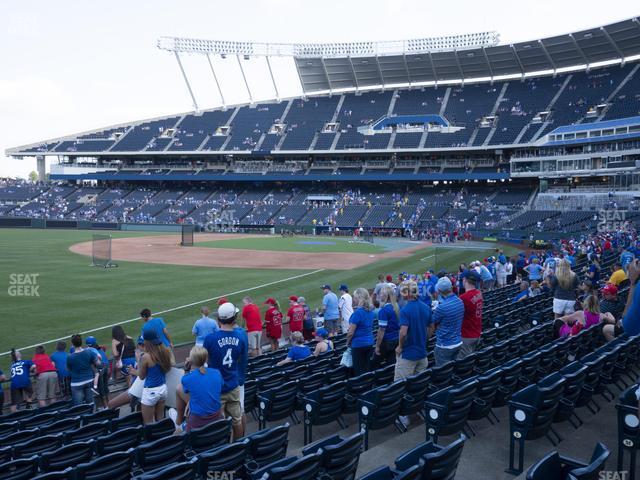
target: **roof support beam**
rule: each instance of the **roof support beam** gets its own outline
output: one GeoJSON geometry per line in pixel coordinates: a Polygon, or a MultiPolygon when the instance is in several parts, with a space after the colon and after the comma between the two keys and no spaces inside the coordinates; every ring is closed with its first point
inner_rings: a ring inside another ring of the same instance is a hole
{"type": "Polygon", "coordinates": [[[379,57],[377,54],[375,58],[378,71],[380,76],[381,82],[383,89],[383,91],[386,87],[385,79],[384,78],[382,68],[379,61],[379,57]]]}
{"type": "Polygon", "coordinates": [[[538,44],[539,44],[541,48],[553,70],[555,76],[557,72],[557,68],[554,62],[542,40],[538,40],[538,44]]]}
{"type": "Polygon", "coordinates": [[[356,88],[356,92],[359,91],[359,86],[356,73],[352,60],[351,56],[348,56],[348,58],[351,69],[353,75],[354,83],[356,88]]]}
{"type": "Polygon", "coordinates": [[[330,96],[333,92],[333,91],[331,83],[326,65],[324,61],[324,57],[321,57],[320,59],[327,82],[329,88],[330,96]]]}
{"type": "Polygon", "coordinates": [[[225,99],[224,98],[222,90],[220,85],[212,62],[209,53],[206,54],[206,55],[210,68],[212,74],[218,90],[221,99],[222,105],[223,108],[226,109],[225,99]]]}
{"type": "Polygon", "coordinates": [[[406,54],[403,53],[403,59],[409,85],[410,90],[412,86],[412,81],[409,69],[408,64],[406,57],[406,54]]]}
{"type": "Polygon", "coordinates": [[[429,61],[431,65],[432,70],[435,84],[436,89],[438,85],[438,78],[437,74],[433,60],[431,52],[428,52],[429,61]]]}
{"type": "Polygon", "coordinates": [[[185,82],[189,93],[192,99],[193,104],[195,112],[199,112],[199,110],[196,99],[187,76],[184,69],[179,55],[177,51],[174,51],[174,54],[185,82]]]}
{"type": "Polygon", "coordinates": [[[582,58],[587,68],[586,67],[587,73],[590,69],[590,63],[587,57],[584,52],[575,39],[572,33],[568,35],[571,38],[572,42],[582,58]]]}
{"type": "Polygon", "coordinates": [[[620,57],[621,63],[623,67],[625,63],[625,57],[615,41],[612,38],[609,34],[604,26],[600,27],[601,33],[602,32],[612,46],[620,57]]]}
{"type": "Polygon", "coordinates": [[[465,80],[464,75],[459,58],[457,50],[454,50],[454,57],[456,61],[457,66],[460,73],[460,77],[462,82],[463,87],[464,86],[464,82],[465,80]]]}
{"type": "Polygon", "coordinates": [[[486,48],[482,46],[482,50],[483,54],[487,67],[488,70],[490,74],[491,81],[492,85],[494,80],[494,75],[492,69],[491,64],[489,60],[488,56],[486,52],[486,48]]]}
{"type": "Polygon", "coordinates": [[[306,90],[305,83],[302,77],[300,69],[298,65],[298,61],[294,58],[294,65],[295,65],[298,76],[303,94],[303,97],[306,98],[306,90]]]}
{"type": "Polygon", "coordinates": [[[251,104],[253,104],[253,100],[250,88],[243,68],[241,60],[239,55],[235,55],[243,78],[246,89],[248,93],[249,99],[251,104]]]}
{"type": "Polygon", "coordinates": [[[270,57],[266,56],[266,61],[272,82],[275,92],[276,96],[276,100],[279,102],[280,101],[279,92],[277,86],[272,69],[269,58],[270,57]]]}
{"type": "Polygon", "coordinates": [[[525,71],[522,63],[513,44],[510,45],[510,46],[519,67],[520,68],[522,77],[524,78],[525,74],[525,71]]]}

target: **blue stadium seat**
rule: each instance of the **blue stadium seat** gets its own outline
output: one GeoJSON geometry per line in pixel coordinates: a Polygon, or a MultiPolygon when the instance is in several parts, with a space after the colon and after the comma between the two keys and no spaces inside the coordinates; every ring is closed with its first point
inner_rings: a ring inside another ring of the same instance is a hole
{"type": "Polygon", "coordinates": [[[272,463],[260,469],[256,472],[252,473],[252,478],[256,480],[263,478],[267,478],[271,480],[307,480],[317,478],[320,472],[321,466],[321,453],[315,453],[300,457],[289,457],[272,463]]]}
{"type": "Polygon", "coordinates": [[[402,425],[398,419],[401,403],[406,390],[405,387],[405,381],[401,380],[390,385],[374,389],[358,397],[359,415],[359,424],[364,433],[364,450],[368,450],[368,443],[369,431],[384,428],[393,424],[400,433],[404,432],[402,425]]]}
{"type": "Polygon", "coordinates": [[[251,459],[260,467],[268,464],[285,457],[287,452],[288,443],[289,423],[284,423],[286,424],[275,427],[261,430],[245,437],[249,441],[248,448],[251,459]]]}
{"type": "Polygon", "coordinates": [[[11,434],[0,437],[0,447],[11,446],[15,444],[25,442],[29,440],[34,439],[40,434],[39,429],[34,428],[32,429],[24,430],[20,430],[11,434]]]}
{"type": "Polygon", "coordinates": [[[135,453],[135,449],[130,449],[124,452],[117,452],[106,455],[100,456],[89,462],[77,465],[75,469],[75,476],[76,480],[130,480],[133,468],[135,453]]]}
{"type": "Polygon", "coordinates": [[[185,436],[168,435],[151,442],[141,444],[135,449],[136,457],[136,464],[139,469],[146,472],[177,462],[181,462],[185,459],[184,455],[186,440],[185,436]]]}
{"type": "Polygon", "coordinates": [[[346,382],[342,381],[333,384],[318,388],[318,389],[301,398],[304,410],[304,445],[313,441],[313,426],[320,425],[324,425],[333,422],[338,422],[340,428],[347,428],[342,417],[342,405],[346,390],[346,382]]]}
{"type": "Polygon", "coordinates": [[[200,428],[192,429],[186,436],[187,448],[192,451],[198,453],[216,448],[228,444],[231,437],[231,418],[218,420],[200,428]]]}
{"type": "Polygon", "coordinates": [[[431,370],[428,369],[406,378],[406,391],[401,403],[399,414],[402,416],[407,416],[417,414],[423,418],[424,404],[431,378],[431,370]]]}
{"type": "Polygon", "coordinates": [[[275,421],[285,419],[289,417],[295,424],[300,423],[295,412],[297,389],[297,384],[292,381],[280,385],[276,388],[260,392],[258,395],[259,409],[258,413],[259,421],[259,428],[265,429],[267,421],[275,421]]]}
{"type": "Polygon", "coordinates": [[[82,442],[97,438],[109,434],[110,420],[104,420],[102,421],[86,425],[76,430],[70,431],[66,431],[63,436],[65,444],[78,442],[82,442]]]}
{"type": "Polygon", "coordinates": [[[143,430],[143,435],[145,442],[149,442],[172,435],[175,431],[176,427],[173,421],[169,418],[165,418],[161,420],[154,423],[144,425],[143,430]]]}
{"type": "Polygon", "coordinates": [[[599,474],[605,469],[605,463],[611,453],[603,443],[597,443],[589,463],[584,463],[568,457],[561,456],[556,450],[546,455],[529,469],[526,476],[526,480],[598,480],[604,478],[599,474]]]}
{"type": "Polygon", "coordinates": [[[120,409],[104,409],[93,413],[87,414],[81,416],[82,425],[84,426],[92,423],[101,422],[105,420],[109,420],[110,421],[119,418],[120,409]]]}
{"type": "Polygon", "coordinates": [[[19,426],[19,422],[17,421],[11,421],[13,422],[0,423],[0,437],[2,437],[15,432],[20,428],[19,426]]]}
{"type": "Polygon", "coordinates": [[[199,475],[205,479],[209,471],[212,476],[217,472],[221,474],[232,471],[240,473],[241,478],[247,466],[257,468],[258,464],[249,460],[249,439],[244,439],[234,443],[203,452],[198,454],[199,464],[199,475]]]}
{"type": "Polygon", "coordinates": [[[479,382],[473,378],[457,385],[446,388],[428,396],[425,402],[425,414],[426,440],[430,439],[437,443],[439,435],[448,435],[465,431],[469,413],[473,405],[474,399],[476,398],[479,382]]]}
{"type": "Polygon", "coordinates": [[[124,417],[116,418],[110,421],[110,431],[114,432],[120,429],[134,427],[142,426],[143,424],[142,414],[138,411],[125,416],[124,417]]]}
{"type": "Polygon", "coordinates": [[[59,433],[60,434],[40,436],[25,442],[13,445],[13,451],[12,455],[14,459],[22,458],[36,454],[38,454],[58,448],[62,445],[63,435],[59,433]]]}
{"type": "Polygon", "coordinates": [[[79,417],[72,417],[70,418],[62,419],[41,427],[39,428],[41,435],[47,435],[59,433],[80,428],[81,421],[79,417]]]}
{"type": "Polygon", "coordinates": [[[142,440],[142,426],[135,427],[121,428],[114,432],[107,435],[97,437],[95,448],[97,454],[101,456],[117,452],[126,451],[139,445],[142,440]]]}
{"type": "MultiPolygon", "coordinates": [[[[133,477],[134,480],[195,480],[198,469],[198,458],[195,457],[187,461],[176,463],[160,468],[156,470],[133,477]]],[[[206,474],[204,478],[207,478],[206,474]]]]}
{"type": "Polygon", "coordinates": [[[40,470],[44,472],[61,471],[65,469],[90,460],[94,453],[94,441],[87,441],[85,442],[69,444],[55,450],[44,452],[40,455],[39,465],[40,470]]]}
{"type": "Polygon", "coordinates": [[[258,403],[257,402],[257,394],[258,390],[257,381],[250,379],[245,381],[244,388],[244,408],[245,412],[251,414],[253,418],[257,421],[257,416],[256,411],[258,403]]]}
{"type": "Polygon", "coordinates": [[[632,480],[638,467],[637,466],[636,456],[640,447],[640,420],[638,414],[638,401],[636,397],[636,391],[640,388],[640,384],[636,384],[629,387],[622,392],[616,405],[618,425],[618,456],[617,471],[623,471],[625,462],[625,456],[629,455],[629,470],[632,474],[631,479],[632,480]]]}
{"type": "Polygon", "coordinates": [[[327,476],[333,480],[350,480],[354,478],[358,467],[360,455],[362,449],[364,433],[360,432],[343,439],[340,435],[335,435],[318,441],[302,449],[302,455],[306,456],[313,453],[321,453],[321,475],[327,476]]]}
{"type": "Polygon", "coordinates": [[[22,458],[12,461],[0,464],[0,479],[13,480],[30,480],[34,478],[38,471],[38,457],[36,455],[26,458],[22,458]]]}
{"type": "Polygon", "coordinates": [[[495,398],[501,385],[502,373],[501,369],[497,367],[474,377],[478,382],[477,392],[468,415],[468,420],[479,420],[486,417],[491,424],[498,423],[498,419],[492,411],[495,398]]]}
{"type": "Polygon", "coordinates": [[[346,383],[346,392],[344,396],[343,409],[343,413],[355,413],[359,411],[359,408],[357,402],[358,397],[368,391],[374,388],[374,382],[375,378],[373,372],[369,372],[358,376],[349,378],[346,383]]]}
{"type": "Polygon", "coordinates": [[[93,413],[94,409],[94,404],[83,404],[81,405],[73,406],[62,410],[58,410],[58,415],[62,418],[67,418],[71,417],[80,416],[93,413]]]}
{"type": "Polygon", "coordinates": [[[46,412],[36,415],[35,415],[19,421],[20,427],[21,430],[35,428],[44,426],[52,423],[59,418],[58,416],[58,412],[46,412]]]}

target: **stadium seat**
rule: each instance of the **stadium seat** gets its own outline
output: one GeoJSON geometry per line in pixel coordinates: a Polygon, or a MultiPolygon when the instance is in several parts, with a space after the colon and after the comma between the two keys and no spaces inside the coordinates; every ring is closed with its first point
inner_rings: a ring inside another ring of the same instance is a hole
{"type": "Polygon", "coordinates": [[[431,374],[431,379],[429,387],[429,393],[433,393],[443,389],[447,387],[451,384],[453,372],[455,367],[455,362],[448,362],[444,364],[439,366],[435,366],[430,368],[431,374]]]}
{"type": "Polygon", "coordinates": [[[428,369],[406,378],[405,386],[407,387],[401,403],[399,414],[402,416],[407,416],[417,414],[423,418],[424,405],[431,377],[431,370],[428,369]]]}
{"type": "Polygon", "coordinates": [[[556,450],[546,455],[529,469],[526,476],[526,480],[598,480],[604,478],[599,474],[605,469],[605,463],[611,453],[603,443],[597,443],[589,463],[584,463],[568,457],[561,456],[556,450]]]}
{"type": "Polygon", "coordinates": [[[287,451],[288,443],[289,423],[283,425],[271,428],[264,429],[254,433],[246,437],[249,442],[248,447],[249,455],[259,468],[263,466],[285,457],[287,451]]]}
{"type": "Polygon", "coordinates": [[[313,441],[313,426],[320,425],[324,425],[335,421],[339,424],[340,428],[347,428],[342,417],[342,404],[346,389],[346,381],[336,383],[321,387],[300,399],[304,407],[304,445],[313,441]]]}
{"type": "Polygon", "coordinates": [[[186,440],[187,448],[192,451],[198,453],[216,448],[229,443],[231,436],[231,418],[218,420],[200,428],[193,429],[186,434],[186,440]]]}
{"type": "Polygon", "coordinates": [[[108,434],[110,424],[108,420],[103,420],[103,421],[86,425],[74,431],[66,431],[63,438],[65,444],[87,441],[108,434]]]}
{"type": "Polygon", "coordinates": [[[501,384],[502,374],[501,368],[497,367],[476,376],[475,378],[478,382],[477,392],[468,415],[468,420],[480,420],[486,417],[491,424],[498,423],[498,419],[492,411],[494,400],[501,384]]]}
{"type": "Polygon", "coordinates": [[[549,432],[555,432],[552,427],[552,422],[564,390],[565,379],[558,375],[553,382],[542,386],[534,384],[514,394],[509,402],[510,434],[510,456],[508,473],[520,474],[523,469],[525,441],[532,440],[546,436],[555,447],[557,443],[549,436],[549,432]],[[516,443],[518,448],[518,464],[514,466],[516,443]]]}
{"type": "Polygon", "coordinates": [[[513,394],[517,389],[521,373],[523,363],[521,359],[513,359],[500,367],[501,377],[500,384],[494,400],[494,407],[501,407],[507,405],[513,394]]]}
{"type": "Polygon", "coordinates": [[[15,432],[21,427],[19,427],[19,423],[18,421],[14,421],[12,422],[0,423],[0,437],[2,437],[15,432]]]}
{"type": "Polygon", "coordinates": [[[137,446],[141,443],[143,437],[142,434],[142,426],[133,427],[123,428],[107,435],[97,437],[95,447],[97,455],[105,455],[117,452],[121,452],[137,446]]]}
{"type": "Polygon", "coordinates": [[[175,462],[181,462],[184,460],[185,440],[185,436],[168,435],[151,442],[141,444],[135,449],[136,455],[136,466],[144,472],[148,472],[175,462]]]}
{"type": "Polygon", "coordinates": [[[334,368],[328,370],[324,372],[325,378],[325,384],[328,384],[341,381],[348,379],[349,369],[341,365],[334,368]]]}
{"type": "Polygon", "coordinates": [[[557,373],[565,379],[565,388],[562,399],[554,416],[554,423],[562,422],[568,420],[576,429],[584,423],[575,410],[577,406],[577,401],[581,394],[585,383],[588,367],[578,362],[573,362],[564,367],[557,373]]]}
{"type": "Polygon", "coordinates": [[[90,414],[94,412],[94,404],[83,404],[81,405],[73,406],[62,410],[58,410],[58,414],[60,418],[65,418],[85,415],[90,414]]]}
{"type": "Polygon", "coordinates": [[[76,480],[130,480],[133,468],[135,453],[133,448],[123,452],[117,452],[106,455],[100,456],[89,462],[77,465],[75,469],[75,476],[76,480]]]}
{"type": "Polygon", "coordinates": [[[84,426],[92,423],[101,422],[105,420],[109,420],[110,421],[119,418],[120,410],[118,409],[104,409],[93,413],[87,414],[81,416],[82,425],[84,426]]]}
{"type": "Polygon", "coordinates": [[[368,450],[368,443],[369,431],[384,428],[393,424],[401,434],[405,431],[398,418],[401,404],[405,391],[405,381],[401,380],[390,385],[377,388],[366,393],[358,398],[359,414],[359,424],[364,434],[364,450],[368,450]]]}
{"type": "Polygon", "coordinates": [[[374,388],[374,372],[369,372],[358,376],[349,378],[346,383],[346,392],[344,396],[343,413],[356,413],[359,409],[357,402],[358,397],[368,391],[374,388]]]}
{"type": "Polygon", "coordinates": [[[346,438],[336,435],[320,440],[302,449],[302,455],[306,456],[313,453],[321,453],[321,474],[333,480],[350,480],[354,478],[358,467],[360,455],[362,449],[364,433],[359,432],[346,438]]]}
{"type": "MultiPolygon", "coordinates": [[[[176,463],[155,470],[151,472],[146,473],[133,477],[134,480],[192,480],[196,478],[199,458],[195,457],[187,461],[176,463]]],[[[204,478],[207,478],[206,474],[204,478]]]]}
{"type": "Polygon", "coordinates": [[[58,471],[43,473],[33,478],[32,480],[74,480],[74,470],[71,466],[66,469],[61,471],[58,471]]]}
{"type": "Polygon", "coordinates": [[[390,364],[378,369],[373,371],[374,375],[374,382],[375,386],[382,386],[387,385],[393,382],[394,378],[395,368],[395,364],[390,364]]]}
{"type": "Polygon", "coordinates": [[[0,463],[9,462],[12,458],[12,446],[7,446],[3,447],[0,447],[0,463]]]}
{"type": "Polygon", "coordinates": [[[458,433],[465,430],[467,423],[468,416],[476,396],[479,383],[476,379],[471,379],[454,386],[446,388],[428,396],[425,402],[425,417],[426,439],[437,442],[439,435],[449,435],[458,433]]]}
{"type": "Polygon", "coordinates": [[[256,472],[252,473],[252,478],[255,479],[267,478],[271,480],[305,480],[317,478],[321,468],[321,453],[315,453],[300,457],[289,457],[272,463],[260,469],[256,472]]]}
{"type": "Polygon", "coordinates": [[[454,363],[454,369],[453,373],[452,382],[456,383],[466,379],[470,377],[474,374],[477,355],[476,353],[472,353],[464,357],[457,359],[454,363]]]}
{"type": "Polygon", "coordinates": [[[120,418],[116,418],[110,421],[110,431],[114,432],[120,429],[134,427],[143,426],[143,421],[141,412],[135,412],[120,418]]]}
{"type": "Polygon", "coordinates": [[[40,413],[63,410],[67,409],[72,406],[71,400],[60,400],[51,403],[43,407],[38,408],[37,411],[40,413]]]}
{"type": "Polygon", "coordinates": [[[257,421],[257,416],[256,412],[257,406],[257,382],[254,380],[247,380],[244,385],[244,406],[245,412],[251,414],[253,418],[257,421]]]}
{"type": "Polygon", "coordinates": [[[83,463],[88,461],[92,458],[94,451],[94,441],[87,441],[85,442],[68,444],[58,449],[42,453],[40,456],[39,466],[41,471],[46,472],[61,471],[74,466],[79,463],[83,463]]]}
{"type": "Polygon", "coordinates": [[[35,428],[44,426],[52,423],[59,418],[57,412],[47,412],[35,415],[19,421],[20,427],[21,430],[35,428]]]}
{"type": "Polygon", "coordinates": [[[298,395],[297,409],[303,409],[304,407],[303,397],[304,397],[320,388],[324,385],[325,381],[325,372],[317,372],[300,379],[297,382],[298,395]]]}
{"type": "Polygon", "coordinates": [[[145,442],[149,442],[172,435],[175,431],[176,427],[173,421],[169,418],[165,418],[161,420],[154,423],[144,425],[143,430],[143,435],[145,442]]]}
{"type": "Polygon", "coordinates": [[[214,475],[218,472],[241,472],[240,476],[246,472],[242,469],[250,468],[257,469],[257,463],[248,460],[248,453],[249,439],[244,439],[234,443],[202,452],[198,454],[199,464],[198,468],[200,477],[206,478],[209,471],[210,475],[214,475]]]}
{"type": "Polygon", "coordinates": [[[264,429],[268,421],[275,421],[285,419],[288,417],[296,424],[300,422],[295,412],[297,389],[297,383],[292,381],[280,385],[269,390],[261,391],[258,395],[258,408],[259,428],[264,429]]]}
{"type": "Polygon", "coordinates": [[[36,455],[26,458],[22,458],[0,464],[0,479],[5,480],[30,480],[34,478],[38,471],[38,457],[36,455]]]}
{"type": "Polygon", "coordinates": [[[81,421],[79,417],[72,417],[70,418],[62,419],[49,424],[39,428],[41,435],[47,435],[59,433],[71,430],[79,429],[81,421]]]}
{"type": "Polygon", "coordinates": [[[638,469],[636,458],[640,445],[640,420],[638,414],[638,401],[636,397],[636,392],[640,387],[640,383],[629,387],[622,392],[616,405],[618,425],[618,460],[617,467],[618,471],[623,471],[625,462],[625,456],[629,454],[629,471],[632,472],[631,480],[633,480],[634,472],[638,469]]]}
{"type": "Polygon", "coordinates": [[[14,433],[0,437],[0,447],[11,446],[15,444],[25,442],[29,440],[34,439],[40,434],[39,429],[34,428],[32,429],[24,430],[20,430],[14,433]]]}
{"type": "Polygon", "coordinates": [[[31,456],[35,454],[39,454],[43,452],[53,450],[62,446],[63,434],[56,434],[54,435],[49,435],[41,436],[25,442],[13,445],[13,450],[12,455],[14,459],[22,458],[27,456],[31,456]]]}

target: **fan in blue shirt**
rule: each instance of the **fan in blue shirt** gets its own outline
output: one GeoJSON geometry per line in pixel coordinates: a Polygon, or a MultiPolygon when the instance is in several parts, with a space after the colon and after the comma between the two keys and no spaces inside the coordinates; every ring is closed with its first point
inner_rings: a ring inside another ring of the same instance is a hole
{"type": "Polygon", "coordinates": [[[53,363],[55,364],[58,375],[61,378],[66,378],[70,376],[66,366],[66,361],[69,354],[65,351],[57,350],[51,354],[50,357],[53,363]]]}
{"type": "Polygon", "coordinates": [[[209,307],[203,306],[201,310],[202,317],[195,322],[192,329],[192,333],[195,337],[195,346],[202,346],[207,335],[214,332],[218,330],[218,326],[217,322],[209,317],[209,307]]]}
{"type": "Polygon", "coordinates": [[[361,307],[357,307],[349,319],[349,324],[357,325],[352,337],[351,344],[351,348],[370,347],[374,344],[373,331],[373,326],[374,312],[361,307]]]}
{"type": "Polygon", "coordinates": [[[421,360],[427,357],[427,330],[432,322],[432,311],[428,306],[416,299],[410,299],[400,312],[400,320],[399,324],[401,328],[400,336],[404,339],[401,343],[401,357],[406,360],[413,361],[421,360]]]}
{"type": "Polygon", "coordinates": [[[162,318],[158,317],[152,317],[150,309],[144,309],[140,312],[140,316],[143,320],[145,322],[141,330],[140,336],[144,337],[143,332],[146,330],[154,330],[159,338],[165,346],[169,348],[174,348],[169,337],[166,325],[162,318]]]}
{"type": "Polygon", "coordinates": [[[30,387],[31,383],[30,374],[30,370],[33,364],[31,360],[22,360],[19,358],[14,362],[10,365],[11,377],[11,389],[13,390],[30,387]]]}
{"type": "Polygon", "coordinates": [[[182,377],[181,382],[184,393],[189,394],[189,403],[190,413],[201,417],[205,417],[214,414],[220,410],[221,406],[220,399],[223,381],[221,374],[217,369],[200,367],[199,369],[193,370],[182,377]]]}

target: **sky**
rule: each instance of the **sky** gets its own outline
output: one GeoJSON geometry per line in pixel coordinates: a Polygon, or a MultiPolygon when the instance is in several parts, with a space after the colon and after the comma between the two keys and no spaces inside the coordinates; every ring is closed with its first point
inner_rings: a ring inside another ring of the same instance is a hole
{"type": "MultiPolygon", "coordinates": [[[[407,39],[495,30],[500,33],[501,43],[524,41],[597,26],[640,15],[637,0],[611,0],[605,4],[591,0],[536,1],[504,0],[496,1],[458,0],[454,2],[438,2],[422,0],[353,0],[325,3],[307,0],[238,0],[231,2],[208,0],[111,0],[107,2],[23,0],[3,3],[0,27],[0,177],[27,177],[35,168],[35,159],[15,160],[4,157],[4,149],[110,125],[193,110],[192,104],[174,57],[155,46],[159,36],[177,36],[223,40],[296,43],[303,42],[372,41],[407,39]]],[[[205,60],[198,56],[186,56],[184,65],[193,84],[200,108],[215,107],[221,103],[205,60]]],[[[216,69],[220,72],[227,104],[247,102],[248,98],[238,70],[227,60],[216,59],[216,69]]],[[[245,64],[255,99],[275,97],[262,60],[251,60],[245,64]]],[[[281,97],[297,95],[301,90],[288,59],[274,59],[274,68],[281,97]]]]}

